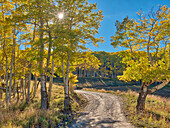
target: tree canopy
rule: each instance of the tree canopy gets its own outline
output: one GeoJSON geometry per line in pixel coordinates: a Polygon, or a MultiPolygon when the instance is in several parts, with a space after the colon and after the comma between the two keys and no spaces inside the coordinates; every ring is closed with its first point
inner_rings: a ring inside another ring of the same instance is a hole
{"type": "Polygon", "coordinates": [[[155,12],[151,11],[150,13],[146,14],[140,11],[138,12],[139,18],[138,20],[130,19],[127,16],[122,22],[116,21],[115,25],[117,30],[115,34],[111,38],[112,43],[113,47],[122,46],[128,49],[126,51],[122,62],[126,64],[126,69],[123,73],[123,75],[119,76],[119,80],[130,81],[134,80],[137,81],[141,80],[142,82],[141,90],[139,94],[137,108],[138,112],[139,111],[144,109],[144,104],[147,94],[152,93],[157,90],[162,88],[170,82],[170,26],[170,9],[165,5],[161,7],[155,12]],[[154,82],[160,82],[160,84],[150,89],[147,88],[154,82]]]}

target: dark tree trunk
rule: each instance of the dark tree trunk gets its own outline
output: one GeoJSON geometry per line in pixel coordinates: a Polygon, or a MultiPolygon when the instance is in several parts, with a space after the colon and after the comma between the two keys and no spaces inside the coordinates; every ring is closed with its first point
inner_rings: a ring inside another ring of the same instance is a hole
{"type": "Polygon", "coordinates": [[[70,114],[71,113],[71,109],[70,98],[69,96],[65,96],[64,103],[64,110],[65,114],[70,114]]]}
{"type": "Polygon", "coordinates": [[[3,97],[3,92],[4,91],[0,90],[0,99],[4,98],[3,97]]]}
{"type": "Polygon", "coordinates": [[[33,98],[35,98],[36,94],[37,82],[37,75],[35,74],[34,78],[35,76],[34,88],[34,93],[33,98]]]}
{"type": "Polygon", "coordinates": [[[144,84],[146,83],[142,83],[142,86],[140,91],[139,94],[137,101],[136,111],[139,112],[143,112],[145,109],[145,102],[148,92],[148,86],[146,85],[144,84]]]}
{"type": "Polygon", "coordinates": [[[18,88],[19,81],[17,84],[17,104],[19,101],[20,96],[19,93],[19,86],[18,88]]]}
{"type": "Polygon", "coordinates": [[[86,67],[84,67],[84,77],[86,77],[86,67]]]}
{"type": "MultiPolygon", "coordinates": [[[[65,93],[64,106],[64,113],[66,114],[70,114],[71,112],[71,106],[70,101],[69,90],[66,92],[65,93]]],[[[69,88],[69,81],[67,87],[69,88]]],[[[66,90],[67,90],[67,89],[66,88],[66,90]]]]}
{"type": "Polygon", "coordinates": [[[20,84],[21,89],[22,87],[23,98],[24,100],[24,93],[25,95],[24,90],[24,81],[22,77],[20,81],[21,81],[20,84]]]}
{"type": "Polygon", "coordinates": [[[46,83],[45,79],[45,75],[43,72],[41,75],[41,109],[48,109],[49,107],[48,97],[47,92],[46,83]]]}
{"type": "Polygon", "coordinates": [[[80,77],[80,67],[78,67],[78,73],[77,77],[80,77]]]}
{"type": "Polygon", "coordinates": [[[84,76],[83,75],[83,72],[81,67],[80,72],[80,77],[84,76]]]}

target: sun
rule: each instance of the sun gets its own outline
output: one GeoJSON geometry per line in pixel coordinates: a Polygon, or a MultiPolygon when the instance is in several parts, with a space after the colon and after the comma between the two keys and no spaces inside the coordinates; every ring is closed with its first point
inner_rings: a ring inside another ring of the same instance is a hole
{"type": "Polygon", "coordinates": [[[63,19],[64,15],[63,13],[59,13],[58,16],[59,19],[63,19]]]}

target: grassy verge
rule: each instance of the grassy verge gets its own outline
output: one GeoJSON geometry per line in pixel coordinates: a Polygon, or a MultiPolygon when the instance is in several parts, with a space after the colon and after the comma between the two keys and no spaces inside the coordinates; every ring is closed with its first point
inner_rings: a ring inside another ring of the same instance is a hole
{"type": "Polygon", "coordinates": [[[84,89],[84,90],[101,92],[114,94],[118,95],[122,102],[123,102],[123,106],[122,107],[124,111],[125,116],[127,116],[128,120],[133,124],[138,127],[155,128],[169,128],[170,124],[170,99],[161,97],[160,96],[150,95],[147,96],[146,105],[146,109],[145,113],[137,114],[135,110],[137,101],[138,93],[130,90],[127,92],[122,92],[118,90],[116,91],[107,91],[103,89],[98,90],[96,89],[84,89]]]}
{"type": "MultiPolygon", "coordinates": [[[[61,86],[53,85],[52,92],[52,94],[50,102],[50,107],[48,110],[44,111],[40,110],[41,99],[40,98],[40,87],[37,91],[37,94],[35,98],[31,100],[29,104],[26,103],[25,100],[17,104],[15,103],[12,104],[8,107],[0,107],[0,127],[3,128],[25,128],[32,127],[30,128],[39,127],[45,127],[43,128],[50,127],[64,127],[64,125],[67,125],[71,120],[73,116],[67,117],[63,114],[64,102],[64,91],[63,93],[64,88],[61,86]]],[[[83,104],[84,101],[81,100],[81,96],[75,93],[74,92],[71,96],[71,101],[73,113],[77,111],[81,108],[81,105],[79,104],[83,104]]]]}

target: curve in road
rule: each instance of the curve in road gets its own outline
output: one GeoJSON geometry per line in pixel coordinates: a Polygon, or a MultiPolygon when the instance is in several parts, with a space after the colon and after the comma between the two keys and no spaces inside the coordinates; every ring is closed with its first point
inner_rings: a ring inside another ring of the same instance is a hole
{"type": "Polygon", "coordinates": [[[74,119],[72,125],[69,127],[72,128],[134,128],[134,126],[127,122],[125,117],[121,111],[120,103],[117,96],[105,93],[92,92],[86,91],[76,90],[76,92],[81,94],[85,96],[86,97],[88,101],[88,105],[85,107],[85,111],[82,113],[80,115],[77,119],[74,119]]]}

